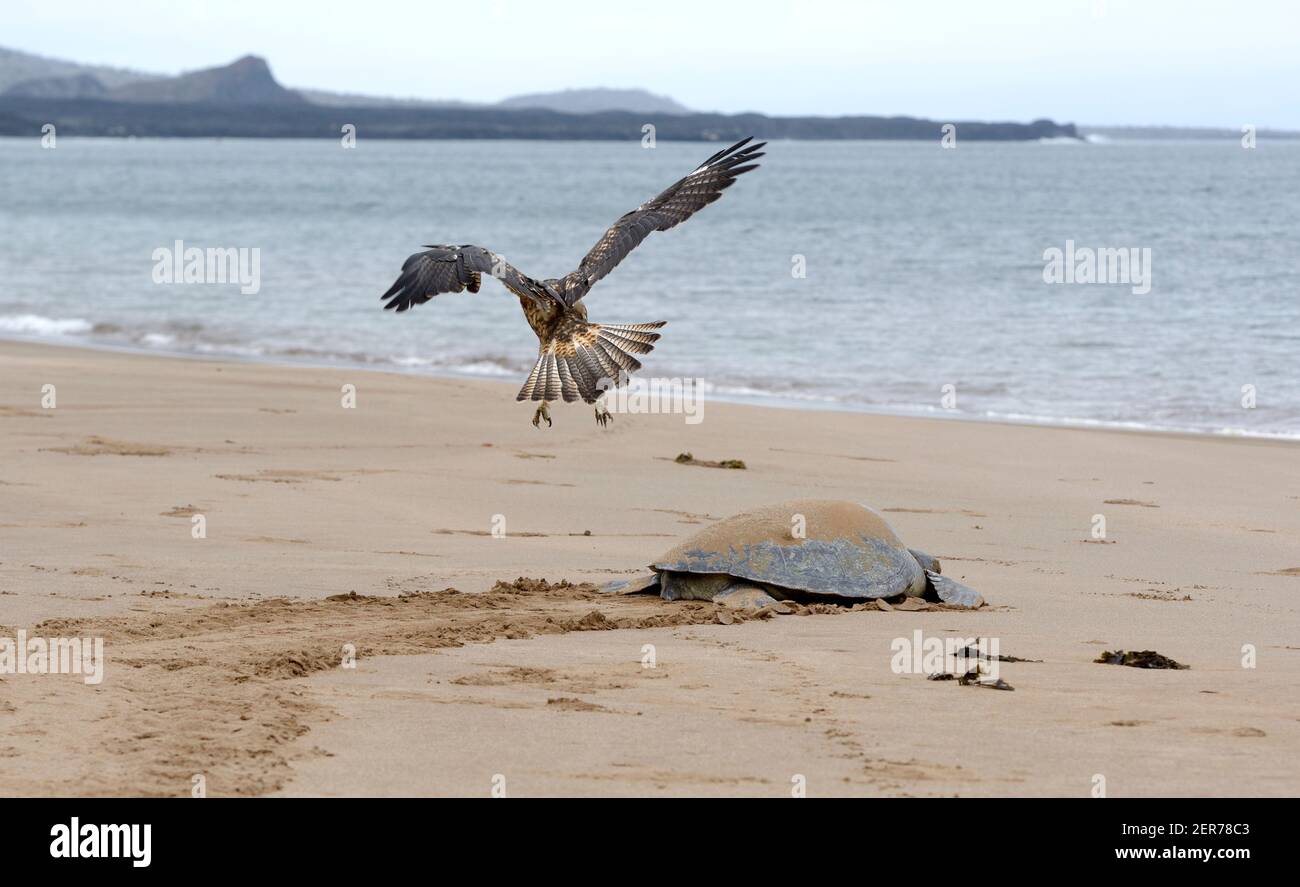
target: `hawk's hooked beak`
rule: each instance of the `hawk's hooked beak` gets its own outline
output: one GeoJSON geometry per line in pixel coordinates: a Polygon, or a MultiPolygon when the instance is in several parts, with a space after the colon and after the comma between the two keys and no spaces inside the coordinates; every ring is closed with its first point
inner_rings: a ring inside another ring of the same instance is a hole
{"type": "Polygon", "coordinates": [[[571,303],[562,296],[553,286],[548,283],[544,283],[543,286],[548,295],[567,308],[573,307],[571,303]]]}

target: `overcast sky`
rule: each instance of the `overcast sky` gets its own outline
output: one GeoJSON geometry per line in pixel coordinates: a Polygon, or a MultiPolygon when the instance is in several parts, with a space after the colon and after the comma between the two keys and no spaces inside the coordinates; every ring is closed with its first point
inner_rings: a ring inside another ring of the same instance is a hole
{"type": "Polygon", "coordinates": [[[265,56],[284,85],[389,95],[492,101],[517,93],[587,86],[640,87],[670,95],[693,109],[791,114],[906,114],[947,120],[1051,118],[1085,124],[1254,125],[1300,129],[1300,0],[826,0],[719,2],[664,0],[485,0],[370,0],[295,2],[284,0],[123,0],[4,0],[0,45],[51,56],[170,73],[222,64],[248,52],[265,56]]]}

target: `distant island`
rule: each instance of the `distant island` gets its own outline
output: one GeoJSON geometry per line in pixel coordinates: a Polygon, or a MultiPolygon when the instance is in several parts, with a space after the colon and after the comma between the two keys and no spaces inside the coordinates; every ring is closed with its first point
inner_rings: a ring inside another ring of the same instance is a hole
{"type": "Polygon", "coordinates": [[[447,100],[399,99],[284,87],[275,79],[266,60],[248,55],[228,65],[170,76],[56,60],[0,48],[0,135],[38,135],[45,124],[54,124],[61,135],[187,137],[336,138],[348,123],[364,138],[403,139],[553,139],[620,140],[641,137],[646,123],[654,125],[656,139],[732,141],[749,135],[769,139],[837,139],[938,140],[944,123],[956,123],[958,139],[976,141],[1027,141],[1048,138],[1080,138],[1075,126],[1042,119],[1030,123],[939,121],[908,117],[849,116],[837,117],[773,117],[756,113],[728,114],[695,112],[670,98],[638,89],[579,89],[515,96],[490,105],[447,100]]]}

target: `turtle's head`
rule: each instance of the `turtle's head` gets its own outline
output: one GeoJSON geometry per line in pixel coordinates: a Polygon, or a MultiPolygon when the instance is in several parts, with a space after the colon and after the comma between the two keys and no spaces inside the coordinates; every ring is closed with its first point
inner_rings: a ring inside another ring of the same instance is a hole
{"type": "Polygon", "coordinates": [[[909,549],[910,553],[914,556],[923,569],[936,573],[941,573],[941,566],[939,560],[935,557],[925,552],[915,549],[909,549]]]}

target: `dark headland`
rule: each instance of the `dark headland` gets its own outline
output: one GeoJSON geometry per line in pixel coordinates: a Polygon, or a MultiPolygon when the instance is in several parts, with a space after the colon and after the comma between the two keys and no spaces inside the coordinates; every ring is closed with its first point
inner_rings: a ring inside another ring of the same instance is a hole
{"type": "Polygon", "coordinates": [[[644,125],[653,124],[658,140],[735,140],[751,135],[765,139],[803,139],[938,140],[945,123],[955,123],[958,139],[977,141],[1020,141],[1079,136],[1074,125],[1039,119],[1030,123],[942,121],[908,117],[853,116],[833,117],[777,117],[754,113],[730,114],[691,112],[666,98],[639,91],[579,90],[507,99],[495,105],[384,99],[288,89],[276,81],[264,59],[249,55],[231,64],[170,77],[76,65],[0,49],[0,136],[39,136],[45,124],[53,124],[62,136],[299,138],[339,138],[344,126],[351,124],[359,137],[386,139],[499,139],[622,140],[642,137],[644,125]],[[6,65],[16,73],[5,82],[6,65]]]}

